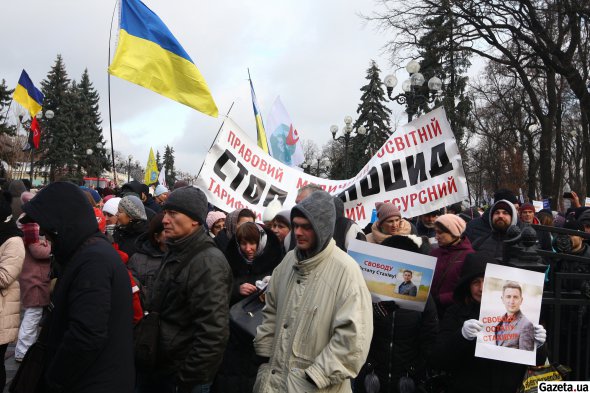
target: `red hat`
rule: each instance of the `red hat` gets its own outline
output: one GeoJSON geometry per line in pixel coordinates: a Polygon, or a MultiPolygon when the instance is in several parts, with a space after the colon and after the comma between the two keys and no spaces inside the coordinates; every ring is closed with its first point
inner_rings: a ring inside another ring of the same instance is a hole
{"type": "Polygon", "coordinates": [[[535,212],[536,211],[534,205],[528,202],[520,206],[519,211],[520,212],[527,211],[531,211],[535,212]]]}

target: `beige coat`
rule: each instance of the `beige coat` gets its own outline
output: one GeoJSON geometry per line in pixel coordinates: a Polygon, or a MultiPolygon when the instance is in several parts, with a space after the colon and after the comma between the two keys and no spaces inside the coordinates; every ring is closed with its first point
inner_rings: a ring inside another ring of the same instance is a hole
{"type": "Polygon", "coordinates": [[[254,344],[258,356],[269,357],[271,362],[260,366],[254,388],[255,393],[351,392],[350,379],[355,378],[367,358],[373,331],[371,298],[360,269],[353,259],[336,246],[332,239],[326,249],[308,260],[297,262],[294,251],[289,252],[273,273],[266,296],[266,306],[263,312],[263,322],[258,328],[254,344]],[[314,381],[318,388],[306,380],[306,373],[314,381]]]}
{"type": "Polygon", "coordinates": [[[22,238],[18,237],[12,237],[5,241],[0,247],[0,344],[5,344],[15,341],[18,336],[18,332],[20,324],[20,291],[18,277],[22,269],[23,263],[25,256],[25,250],[22,238]]]}

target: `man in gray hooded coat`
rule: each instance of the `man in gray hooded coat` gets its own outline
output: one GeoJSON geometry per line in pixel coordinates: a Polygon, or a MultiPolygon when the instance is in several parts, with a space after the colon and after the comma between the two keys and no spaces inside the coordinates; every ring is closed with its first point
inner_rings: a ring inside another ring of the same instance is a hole
{"type": "Polygon", "coordinates": [[[296,248],[288,253],[273,273],[267,292],[262,324],[258,328],[254,346],[261,363],[254,388],[255,393],[320,391],[325,392],[351,392],[350,380],[357,375],[367,357],[373,332],[371,298],[359,267],[353,259],[336,246],[332,238],[336,216],[332,198],[326,191],[316,191],[297,205],[291,210],[291,220],[297,243],[296,248]]]}

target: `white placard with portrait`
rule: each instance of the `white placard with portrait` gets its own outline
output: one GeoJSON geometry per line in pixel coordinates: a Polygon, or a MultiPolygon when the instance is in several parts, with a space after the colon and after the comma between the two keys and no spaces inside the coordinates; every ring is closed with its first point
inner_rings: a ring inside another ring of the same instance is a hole
{"type": "Polygon", "coordinates": [[[488,264],[485,273],[479,320],[484,324],[483,332],[478,333],[476,347],[475,356],[485,358],[529,365],[536,365],[536,346],[534,338],[534,326],[539,323],[545,274],[537,272],[494,264],[488,264]]]}

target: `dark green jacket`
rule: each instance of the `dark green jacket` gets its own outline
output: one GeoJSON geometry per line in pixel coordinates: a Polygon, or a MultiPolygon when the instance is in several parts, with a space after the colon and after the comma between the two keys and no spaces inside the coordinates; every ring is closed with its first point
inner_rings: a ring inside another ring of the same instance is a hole
{"type": "Polygon", "coordinates": [[[166,375],[176,374],[178,386],[190,387],[212,382],[222,359],[229,335],[229,304],[232,282],[232,273],[224,256],[202,227],[198,231],[181,240],[168,242],[168,252],[164,257],[161,268],[155,281],[150,304],[155,305],[154,300],[159,298],[166,289],[168,281],[172,281],[162,303],[160,311],[161,326],[157,370],[166,375]],[[176,276],[175,274],[180,262],[188,260],[176,276]],[[206,241],[210,246],[201,251],[198,250],[206,241]]]}

